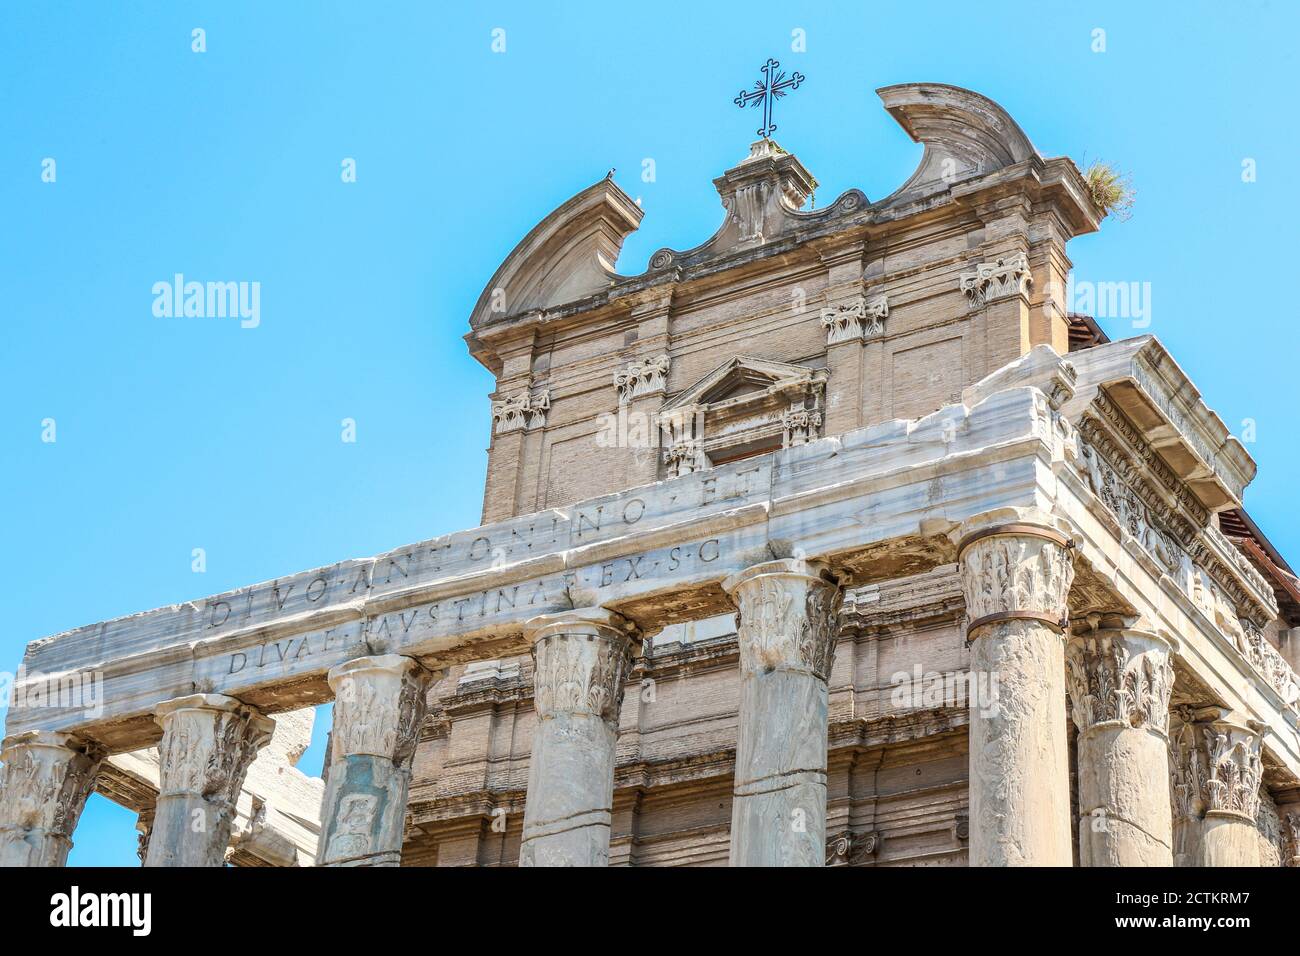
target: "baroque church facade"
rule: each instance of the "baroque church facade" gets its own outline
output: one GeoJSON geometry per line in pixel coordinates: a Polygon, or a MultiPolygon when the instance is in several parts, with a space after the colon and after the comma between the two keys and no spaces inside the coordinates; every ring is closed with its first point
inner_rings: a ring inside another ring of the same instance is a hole
{"type": "Polygon", "coordinates": [[[925,153],[914,175],[881,201],[853,189],[819,210],[806,208],[817,181],[796,157],[766,138],[714,181],[726,216],[717,233],[694,249],[657,251],[639,275],[614,271],[642,210],[608,177],[546,215],[496,270],[470,315],[469,352],[496,377],[481,527],[39,640],[28,645],[0,759],[0,865],[61,865],[86,796],[95,789],[137,812],[145,865],[819,865],[1300,866],[1300,582],[1241,505],[1257,466],[1155,337],[1110,341],[1091,318],[1067,311],[1068,240],[1098,229],[1105,214],[1070,159],[1043,157],[1001,106],[968,89],[907,83],[878,90],[885,108],[925,153]],[[311,706],[334,700],[334,721],[323,779],[295,767],[311,734],[311,706]],[[59,693],[96,674],[104,703],[93,716],[59,693]]]}

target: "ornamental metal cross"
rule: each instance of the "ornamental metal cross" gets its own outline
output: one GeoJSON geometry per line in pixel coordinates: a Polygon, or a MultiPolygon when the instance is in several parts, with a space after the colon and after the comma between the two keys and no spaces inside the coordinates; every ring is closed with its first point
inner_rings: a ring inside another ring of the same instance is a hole
{"type": "Polygon", "coordinates": [[[787,90],[797,89],[806,77],[796,71],[786,80],[784,72],[776,72],[780,64],[777,60],[770,58],[760,70],[765,76],[757,81],[753,90],[743,91],[732,101],[741,108],[747,106],[758,107],[761,103],[763,110],[763,125],[756,132],[766,139],[778,128],[772,119],[772,109],[775,100],[785,96],[787,90]]]}

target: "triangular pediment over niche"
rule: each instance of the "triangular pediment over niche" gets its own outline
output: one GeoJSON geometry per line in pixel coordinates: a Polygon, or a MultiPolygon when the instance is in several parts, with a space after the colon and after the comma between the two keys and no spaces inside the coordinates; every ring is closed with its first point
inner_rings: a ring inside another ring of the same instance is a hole
{"type": "Polygon", "coordinates": [[[666,403],[660,413],[699,405],[714,406],[734,401],[739,403],[759,396],[799,389],[825,380],[826,371],[792,364],[739,355],[727,361],[666,403]]]}

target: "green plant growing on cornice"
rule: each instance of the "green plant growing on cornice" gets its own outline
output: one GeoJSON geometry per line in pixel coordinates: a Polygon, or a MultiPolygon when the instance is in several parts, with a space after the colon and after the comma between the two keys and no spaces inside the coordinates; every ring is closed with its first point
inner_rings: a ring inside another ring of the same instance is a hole
{"type": "Polygon", "coordinates": [[[1128,176],[1105,161],[1097,160],[1088,165],[1082,174],[1094,202],[1105,216],[1115,215],[1118,221],[1125,221],[1131,217],[1136,193],[1128,176]]]}

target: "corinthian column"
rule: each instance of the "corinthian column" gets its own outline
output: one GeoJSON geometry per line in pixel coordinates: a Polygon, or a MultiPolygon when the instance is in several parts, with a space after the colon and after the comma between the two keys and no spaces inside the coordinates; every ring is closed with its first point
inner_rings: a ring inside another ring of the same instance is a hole
{"type": "Polygon", "coordinates": [[[995,696],[994,705],[970,708],[970,866],[1072,866],[1063,631],[1067,620],[1067,597],[1073,576],[1069,537],[1046,519],[1030,521],[997,517],[969,522],[962,530],[957,557],[968,618],[967,633],[971,647],[970,672],[986,677],[995,696]]]}
{"type": "Polygon", "coordinates": [[[1260,866],[1256,828],[1262,779],[1261,725],[1225,708],[1211,707],[1194,710],[1181,707],[1171,745],[1170,760],[1176,829],[1176,863],[1188,866],[1260,866]]]}
{"type": "Polygon", "coordinates": [[[1078,730],[1079,853],[1082,866],[1169,866],[1173,864],[1168,748],[1169,703],[1174,681],[1169,642],[1154,634],[1123,627],[1095,627],[1077,632],[1066,647],[1067,677],[1072,716],[1078,730]]]}
{"type": "Polygon", "coordinates": [[[792,558],[758,564],[729,578],[722,584],[739,608],[741,692],[729,859],[732,866],[825,866],[828,679],[838,633],[838,614],[842,593],[819,565],[792,558]]]}
{"type": "Polygon", "coordinates": [[[164,730],[160,747],[160,787],[144,865],[150,867],[217,867],[223,865],[235,813],[235,805],[247,772],[259,749],[270,740],[275,721],[231,697],[212,694],[197,694],[165,701],[156,708],[155,718],[164,730]]]}
{"type": "Polygon", "coordinates": [[[629,622],[615,614],[598,608],[540,616],[525,623],[534,659],[534,701],[537,719],[532,745],[519,866],[608,866],[614,773],[619,715],[625,680],[640,642],[629,622]]]}
{"type": "Polygon", "coordinates": [[[72,843],[71,837],[93,786],[104,752],[96,745],[69,734],[38,732],[29,732],[6,738],[0,749],[0,867],[57,867],[65,865],[72,843]]]}
{"type": "Polygon", "coordinates": [[[427,692],[433,676],[416,661],[398,654],[359,658],[330,669],[328,681],[335,694],[327,788],[322,801],[320,866],[399,866],[412,761],[427,705],[427,692]]]}

